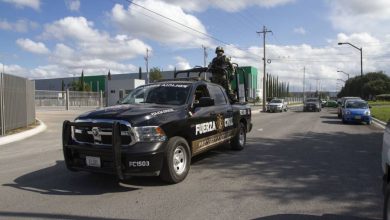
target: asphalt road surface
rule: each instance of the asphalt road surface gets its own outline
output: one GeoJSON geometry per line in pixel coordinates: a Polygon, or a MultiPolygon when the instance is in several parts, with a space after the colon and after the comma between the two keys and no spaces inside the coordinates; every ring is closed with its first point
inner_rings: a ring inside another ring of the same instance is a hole
{"type": "Polygon", "coordinates": [[[380,155],[383,130],[372,125],[345,125],[341,123],[334,111],[326,109],[319,113],[294,110],[282,113],[259,113],[253,115],[254,128],[248,135],[246,148],[239,152],[229,150],[226,145],[194,158],[189,174],[184,182],[174,185],[167,185],[155,177],[136,177],[119,184],[112,176],[79,172],[75,173],[67,171],[64,165],[61,146],[61,132],[62,120],[73,119],[79,112],[62,112],[56,111],[38,112],[38,117],[46,123],[48,128],[45,132],[25,140],[0,147],[0,219],[245,219],[274,220],[356,220],[381,219],[382,205],[380,155]]]}

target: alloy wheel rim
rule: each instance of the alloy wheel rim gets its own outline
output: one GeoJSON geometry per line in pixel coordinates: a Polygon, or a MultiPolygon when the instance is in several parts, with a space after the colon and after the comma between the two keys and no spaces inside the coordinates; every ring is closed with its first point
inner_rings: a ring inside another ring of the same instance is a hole
{"type": "Polygon", "coordinates": [[[239,142],[241,146],[244,146],[245,140],[245,136],[244,129],[241,128],[240,131],[239,138],[239,142]]]}
{"type": "Polygon", "coordinates": [[[177,175],[181,175],[186,169],[186,166],[187,156],[185,152],[184,147],[181,145],[180,145],[176,147],[173,154],[173,166],[174,170],[177,175]]]}

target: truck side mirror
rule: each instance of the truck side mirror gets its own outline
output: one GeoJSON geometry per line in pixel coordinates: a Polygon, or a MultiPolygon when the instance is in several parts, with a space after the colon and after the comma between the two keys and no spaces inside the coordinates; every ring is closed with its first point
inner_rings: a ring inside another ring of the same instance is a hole
{"type": "Polygon", "coordinates": [[[214,104],[214,99],[213,99],[209,97],[202,97],[199,99],[199,103],[198,103],[194,105],[195,109],[197,107],[204,107],[213,106],[214,104]]]}

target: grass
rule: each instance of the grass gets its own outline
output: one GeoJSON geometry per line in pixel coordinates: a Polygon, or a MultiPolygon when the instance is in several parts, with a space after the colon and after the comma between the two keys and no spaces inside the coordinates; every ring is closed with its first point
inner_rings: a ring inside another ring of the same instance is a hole
{"type": "Polygon", "coordinates": [[[390,105],[390,101],[368,101],[368,104],[372,106],[381,105],[390,105]]]}
{"type": "Polygon", "coordinates": [[[372,106],[371,111],[372,116],[384,122],[388,122],[390,119],[390,106],[372,106]]]}

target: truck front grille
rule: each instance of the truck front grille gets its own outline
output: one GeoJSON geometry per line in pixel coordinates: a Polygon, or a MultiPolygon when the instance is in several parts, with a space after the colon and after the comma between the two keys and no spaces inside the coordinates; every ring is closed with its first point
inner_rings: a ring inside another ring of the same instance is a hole
{"type": "MultiPolygon", "coordinates": [[[[85,143],[111,145],[112,143],[112,128],[87,127],[83,127],[75,126],[74,129],[74,137],[76,141],[85,143]]],[[[132,140],[130,128],[125,125],[121,125],[121,145],[130,145],[132,142],[132,140]]]]}

